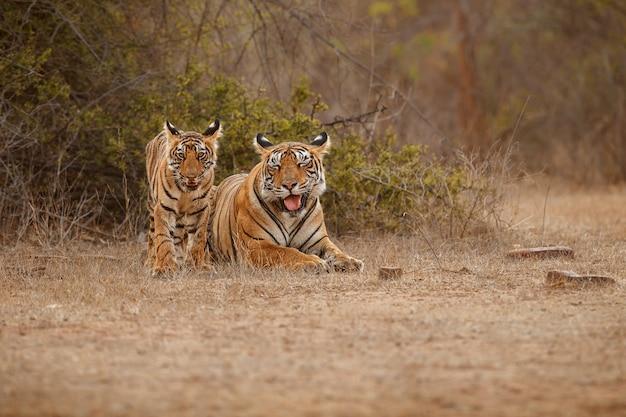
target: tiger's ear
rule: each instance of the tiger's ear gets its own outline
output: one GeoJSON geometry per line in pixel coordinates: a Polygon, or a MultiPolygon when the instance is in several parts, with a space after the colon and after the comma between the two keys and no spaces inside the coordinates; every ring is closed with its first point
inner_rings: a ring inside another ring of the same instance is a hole
{"type": "Polygon", "coordinates": [[[215,121],[210,124],[203,134],[203,136],[210,137],[216,135],[221,136],[222,134],[222,127],[219,119],[215,119],[215,121]]]}
{"type": "Polygon", "coordinates": [[[222,127],[219,119],[215,119],[215,121],[211,123],[208,127],[203,133],[205,143],[211,145],[215,148],[217,148],[217,143],[218,139],[222,137],[222,127]]]}
{"type": "Polygon", "coordinates": [[[310,142],[310,146],[312,147],[312,151],[317,153],[321,156],[329,152],[330,146],[330,140],[328,135],[326,132],[322,132],[317,136],[310,142]]]}
{"type": "Polygon", "coordinates": [[[253,144],[258,154],[262,155],[266,153],[273,145],[264,135],[260,133],[258,134],[257,134],[254,141],[253,140],[253,144]]]}
{"type": "Polygon", "coordinates": [[[166,120],[164,124],[164,129],[167,138],[170,143],[174,142],[179,139],[181,133],[172,123],[167,120],[166,120]]]}

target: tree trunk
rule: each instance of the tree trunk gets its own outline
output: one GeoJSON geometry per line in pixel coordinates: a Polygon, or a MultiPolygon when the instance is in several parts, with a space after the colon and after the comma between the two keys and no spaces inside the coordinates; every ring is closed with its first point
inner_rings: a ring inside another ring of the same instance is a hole
{"type": "Polygon", "coordinates": [[[472,33],[469,22],[469,6],[465,0],[458,0],[455,4],[455,11],[456,21],[459,38],[457,50],[459,70],[459,87],[460,97],[458,109],[458,119],[464,141],[470,149],[484,152],[489,145],[489,141],[487,137],[483,112],[478,97],[478,77],[475,56],[475,39],[472,33]]]}

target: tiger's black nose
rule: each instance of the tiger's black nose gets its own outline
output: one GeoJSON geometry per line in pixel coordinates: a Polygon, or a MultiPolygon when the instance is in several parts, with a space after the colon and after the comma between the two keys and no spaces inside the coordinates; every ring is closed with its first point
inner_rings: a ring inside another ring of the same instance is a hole
{"type": "Polygon", "coordinates": [[[286,189],[291,190],[295,187],[298,183],[294,181],[295,182],[291,182],[283,183],[283,185],[286,189]]]}

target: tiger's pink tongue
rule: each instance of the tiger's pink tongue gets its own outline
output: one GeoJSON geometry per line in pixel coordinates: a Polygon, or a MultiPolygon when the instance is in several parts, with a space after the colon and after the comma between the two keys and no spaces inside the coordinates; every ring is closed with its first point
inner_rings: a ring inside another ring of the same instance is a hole
{"type": "Polygon", "coordinates": [[[290,195],[284,199],[284,204],[286,208],[290,211],[294,211],[299,209],[301,206],[301,195],[290,195]]]}

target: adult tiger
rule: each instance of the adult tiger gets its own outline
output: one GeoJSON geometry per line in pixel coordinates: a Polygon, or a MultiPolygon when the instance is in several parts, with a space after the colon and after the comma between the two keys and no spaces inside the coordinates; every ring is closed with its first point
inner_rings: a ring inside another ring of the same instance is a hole
{"type": "Polygon", "coordinates": [[[293,142],[288,142],[274,145],[260,133],[253,143],[262,160],[247,174],[239,174],[228,177],[217,187],[210,227],[209,245],[213,254],[218,260],[237,261],[261,267],[285,267],[291,269],[310,269],[320,271],[333,269],[339,271],[362,271],[363,262],[344,253],[329,239],[319,198],[326,188],[322,158],[327,153],[330,143],[328,136],[325,132],[317,136],[309,145],[293,142]]]}
{"type": "Polygon", "coordinates": [[[162,132],[146,145],[146,166],[149,185],[148,207],[150,215],[150,224],[146,264],[156,273],[175,270],[185,255],[190,256],[194,267],[208,267],[206,254],[207,230],[210,208],[209,201],[214,180],[214,167],[216,162],[217,140],[223,135],[219,120],[215,120],[202,134],[195,132],[183,132],[167,121],[162,132]]]}

